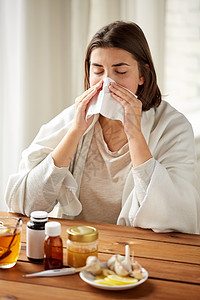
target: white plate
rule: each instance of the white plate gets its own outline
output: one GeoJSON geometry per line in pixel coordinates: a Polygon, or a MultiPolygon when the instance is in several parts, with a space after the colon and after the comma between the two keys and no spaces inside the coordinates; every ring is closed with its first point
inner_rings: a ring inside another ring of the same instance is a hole
{"type": "MultiPolygon", "coordinates": [[[[133,288],[143,283],[147,280],[148,276],[148,272],[143,268],[142,267],[142,271],[145,275],[145,277],[136,283],[132,284],[122,285],[115,285],[111,286],[95,283],[94,280],[96,279],[95,276],[88,272],[84,272],[84,271],[79,273],[81,279],[90,285],[97,288],[107,290],[116,290],[114,291],[121,290],[125,290],[133,288]]],[[[102,267],[106,267],[107,263],[106,262],[102,262],[101,265],[102,267]]]]}

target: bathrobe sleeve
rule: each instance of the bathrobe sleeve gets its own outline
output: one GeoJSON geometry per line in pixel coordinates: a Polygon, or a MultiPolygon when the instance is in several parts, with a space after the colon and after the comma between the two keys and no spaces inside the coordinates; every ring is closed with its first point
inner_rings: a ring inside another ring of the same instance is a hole
{"type": "Polygon", "coordinates": [[[57,146],[66,133],[69,127],[71,126],[74,114],[74,105],[72,105],[48,123],[42,126],[38,134],[30,146],[22,154],[22,159],[20,163],[19,170],[16,174],[11,175],[8,183],[5,196],[8,207],[10,211],[21,213],[29,216],[32,210],[43,210],[50,212],[58,201],[61,204],[63,213],[70,215],[75,215],[79,214],[82,208],[76,194],[77,190],[77,183],[72,174],[68,168],[57,168],[54,164],[51,154],[52,150],[57,146]]]}
{"type": "Polygon", "coordinates": [[[163,232],[176,231],[190,233],[200,233],[200,199],[195,184],[195,165],[196,161],[194,139],[193,132],[190,124],[184,116],[164,102],[161,107],[156,112],[155,117],[148,140],[148,144],[154,160],[154,165],[147,189],[141,193],[141,188],[136,185],[138,175],[132,170],[127,179],[123,195],[122,205],[123,205],[121,213],[118,219],[118,224],[128,225],[145,228],[150,228],[157,232],[163,232]]]}

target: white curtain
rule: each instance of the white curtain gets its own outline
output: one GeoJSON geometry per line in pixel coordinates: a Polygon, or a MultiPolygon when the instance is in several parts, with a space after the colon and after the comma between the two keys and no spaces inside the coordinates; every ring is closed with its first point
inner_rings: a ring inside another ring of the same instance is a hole
{"type": "Polygon", "coordinates": [[[0,151],[0,210],[7,210],[3,197],[9,175],[17,171],[22,150],[29,145],[37,133],[41,125],[47,122],[66,107],[74,103],[75,97],[83,92],[84,57],[87,44],[94,33],[101,27],[110,22],[121,19],[138,23],[145,33],[150,44],[161,88],[163,84],[163,41],[165,0],[0,0],[0,133],[1,144],[0,151]]]}

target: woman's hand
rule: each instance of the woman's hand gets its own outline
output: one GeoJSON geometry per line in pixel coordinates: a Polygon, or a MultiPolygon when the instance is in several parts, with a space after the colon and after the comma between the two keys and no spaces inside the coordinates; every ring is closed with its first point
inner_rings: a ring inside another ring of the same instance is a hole
{"type": "Polygon", "coordinates": [[[142,105],[141,101],[137,99],[134,95],[122,87],[115,83],[111,83],[110,90],[114,99],[119,102],[123,106],[124,110],[124,130],[127,136],[132,164],[133,167],[136,167],[142,164],[148,160],[152,157],[151,153],[144,137],[141,130],[141,125],[142,105]]]}
{"type": "Polygon", "coordinates": [[[75,103],[76,108],[74,121],[72,127],[68,130],[66,134],[57,146],[52,152],[52,156],[54,163],[57,167],[68,167],[76,151],[79,141],[81,137],[92,122],[93,116],[86,121],[86,112],[88,104],[93,97],[99,92],[102,86],[103,82],[104,81],[100,81],[100,82],[90,88],[77,98],[76,99],[75,103]]]}
{"type": "Polygon", "coordinates": [[[77,132],[82,136],[87,129],[91,124],[93,120],[94,117],[93,116],[86,120],[86,116],[88,105],[89,103],[92,99],[101,89],[103,84],[103,80],[102,80],[95,85],[91,87],[87,90],[80,96],[76,98],[75,103],[75,109],[76,107],[74,122],[72,126],[72,129],[77,132]]]}
{"type": "Polygon", "coordinates": [[[124,112],[124,130],[126,134],[128,139],[135,137],[139,134],[140,136],[141,132],[141,122],[142,106],[142,102],[138,99],[130,92],[117,84],[113,82],[112,82],[109,87],[113,98],[123,106],[124,112]]]}

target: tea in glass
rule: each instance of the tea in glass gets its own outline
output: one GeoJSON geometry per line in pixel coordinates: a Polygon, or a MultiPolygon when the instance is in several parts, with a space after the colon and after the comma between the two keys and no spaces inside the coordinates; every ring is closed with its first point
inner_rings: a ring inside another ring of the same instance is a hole
{"type": "Polygon", "coordinates": [[[0,215],[0,268],[9,268],[13,267],[16,263],[18,258],[21,246],[21,237],[22,221],[17,218],[13,217],[1,217],[0,215]]]}

